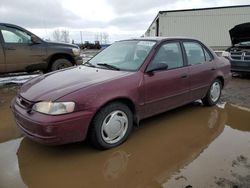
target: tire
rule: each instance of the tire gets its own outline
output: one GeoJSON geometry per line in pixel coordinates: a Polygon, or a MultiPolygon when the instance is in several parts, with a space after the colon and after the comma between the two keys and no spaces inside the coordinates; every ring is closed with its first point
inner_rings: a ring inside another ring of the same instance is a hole
{"type": "Polygon", "coordinates": [[[52,63],[51,70],[52,71],[58,70],[73,66],[72,62],[69,61],[69,60],[62,58],[58,59],[57,59],[52,63]]]}
{"type": "Polygon", "coordinates": [[[89,135],[88,135],[91,143],[93,146],[99,149],[107,149],[115,147],[123,143],[128,137],[132,129],[133,125],[133,116],[131,111],[128,106],[124,105],[123,103],[115,102],[109,104],[101,109],[95,116],[90,126],[89,135]]]}
{"type": "Polygon", "coordinates": [[[221,95],[222,85],[220,80],[219,79],[215,79],[217,80],[214,80],[209,89],[206,95],[202,100],[203,104],[207,106],[212,106],[218,103],[219,100],[221,95]]]}

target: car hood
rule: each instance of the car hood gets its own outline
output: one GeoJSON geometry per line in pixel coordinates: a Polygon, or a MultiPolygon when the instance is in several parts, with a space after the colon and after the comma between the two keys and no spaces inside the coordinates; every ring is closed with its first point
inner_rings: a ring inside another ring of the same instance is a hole
{"type": "Polygon", "coordinates": [[[237,25],[230,30],[229,29],[230,38],[231,36],[232,45],[234,45],[238,43],[243,42],[250,41],[250,22],[246,23],[245,23],[237,25]]]}
{"type": "Polygon", "coordinates": [[[56,46],[54,45],[59,46],[64,46],[65,48],[65,46],[73,48],[78,48],[78,46],[73,44],[58,42],[49,42],[45,41],[49,44],[47,45],[56,46]]]}
{"type": "Polygon", "coordinates": [[[28,100],[33,102],[42,101],[53,101],[75,91],[80,89],[89,87],[93,85],[99,84],[133,74],[133,72],[116,71],[105,69],[100,69],[84,66],[83,65],[76,67],[62,70],[40,76],[33,79],[25,83],[21,88],[19,92],[19,95],[28,100]]]}

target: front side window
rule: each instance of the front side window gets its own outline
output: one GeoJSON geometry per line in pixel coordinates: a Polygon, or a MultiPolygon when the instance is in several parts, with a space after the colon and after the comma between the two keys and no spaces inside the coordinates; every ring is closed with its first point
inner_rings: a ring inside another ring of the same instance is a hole
{"type": "Polygon", "coordinates": [[[134,71],[138,70],[140,66],[141,66],[156,42],[154,41],[144,41],[134,40],[132,41],[123,41],[117,42],[113,44],[98,54],[87,63],[89,63],[95,66],[102,68],[107,68],[112,66],[117,68],[117,70],[121,70],[134,71]]]}
{"type": "Polygon", "coordinates": [[[191,65],[200,64],[205,62],[206,60],[204,55],[203,48],[198,43],[194,42],[184,42],[183,44],[185,49],[188,61],[188,64],[191,65]]]}
{"type": "Polygon", "coordinates": [[[1,32],[5,43],[31,43],[31,36],[24,32],[20,30],[12,28],[8,28],[6,29],[2,29],[1,32]]]}
{"type": "Polygon", "coordinates": [[[166,69],[172,69],[180,67],[184,66],[183,65],[183,61],[181,48],[179,43],[177,42],[170,42],[172,43],[167,43],[161,46],[151,63],[150,62],[149,68],[154,67],[157,63],[161,63],[166,64],[168,68],[166,69]]]}

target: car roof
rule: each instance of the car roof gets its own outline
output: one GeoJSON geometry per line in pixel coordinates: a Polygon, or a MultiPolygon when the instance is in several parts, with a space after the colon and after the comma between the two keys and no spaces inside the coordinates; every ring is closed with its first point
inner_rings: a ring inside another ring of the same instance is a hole
{"type": "Polygon", "coordinates": [[[13,24],[7,23],[0,23],[0,26],[5,26],[16,27],[20,27],[18,26],[13,24]]]}
{"type": "Polygon", "coordinates": [[[18,29],[25,31],[29,33],[30,33],[30,32],[23,28],[17,25],[12,24],[8,23],[0,23],[0,26],[4,26],[18,29]]]}
{"type": "Polygon", "coordinates": [[[187,39],[190,40],[198,40],[194,38],[179,36],[175,36],[177,37],[142,37],[134,38],[123,40],[120,41],[136,40],[147,40],[158,41],[173,40],[175,39],[176,40],[182,39],[187,40],[187,39]]]}

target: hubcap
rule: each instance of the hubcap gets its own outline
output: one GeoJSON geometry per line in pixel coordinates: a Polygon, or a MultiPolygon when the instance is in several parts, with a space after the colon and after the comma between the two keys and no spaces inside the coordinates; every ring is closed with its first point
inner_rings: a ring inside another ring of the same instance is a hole
{"type": "Polygon", "coordinates": [[[127,131],[128,127],[128,119],[127,115],[123,112],[119,110],[116,110],[107,115],[104,120],[102,124],[101,131],[101,135],[103,139],[106,143],[113,144],[118,142],[123,138],[127,131]]]}
{"type": "Polygon", "coordinates": [[[214,82],[210,89],[210,96],[212,101],[215,102],[219,99],[221,90],[220,85],[218,82],[214,82]]]}
{"type": "Polygon", "coordinates": [[[61,63],[63,64],[58,65],[57,70],[63,69],[69,67],[66,63],[61,63]]]}

